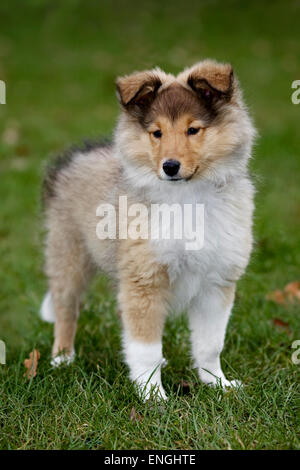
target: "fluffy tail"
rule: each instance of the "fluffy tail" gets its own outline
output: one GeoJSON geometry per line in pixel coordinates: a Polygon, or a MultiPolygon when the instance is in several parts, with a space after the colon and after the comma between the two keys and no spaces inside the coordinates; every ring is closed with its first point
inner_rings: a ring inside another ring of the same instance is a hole
{"type": "Polygon", "coordinates": [[[44,298],[40,311],[40,315],[43,320],[50,323],[54,323],[55,321],[55,314],[53,304],[52,296],[50,291],[48,291],[44,298]]]}

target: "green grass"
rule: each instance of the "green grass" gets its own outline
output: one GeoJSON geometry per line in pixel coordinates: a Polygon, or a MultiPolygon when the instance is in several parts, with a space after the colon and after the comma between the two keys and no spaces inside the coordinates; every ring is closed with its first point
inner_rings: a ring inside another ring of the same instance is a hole
{"type": "Polygon", "coordinates": [[[0,449],[276,449],[299,448],[299,366],[291,362],[292,341],[300,338],[299,305],[279,306],[265,300],[266,294],[300,277],[300,176],[299,131],[300,106],[291,104],[291,82],[300,78],[299,1],[252,2],[220,1],[161,2],[81,1],[11,0],[0,7],[0,78],[7,84],[7,105],[0,105],[0,337],[7,345],[7,365],[0,365],[0,449]],[[244,278],[239,284],[237,300],[229,327],[222,360],[227,376],[242,379],[245,385],[242,390],[223,393],[199,384],[190,363],[188,331],[184,317],[168,322],[164,339],[164,350],[169,363],[163,374],[163,381],[170,398],[165,407],[144,405],[136,399],[122,360],[120,342],[120,328],[115,311],[115,299],[105,279],[96,280],[86,296],[76,341],[78,357],[72,366],[53,371],[48,364],[52,338],[52,327],[39,321],[38,310],[46,288],[42,256],[43,236],[39,197],[44,164],[47,157],[83,137],[94,137],[111,133],[118,111],[113,83],[116,75],[158,65],[174,73],[205,56],[232,62],[244,87],[245,96],[260,133],[251,167],[257,186],[255,229],[256,244],[251,263],[244,278]],[[24,360],[35,347],[42,351],[37,377],[28,382],[24,377],[24,360]],[[290,324],[290,333],[275,327],[273,318],[280,318],[290,324]],[[135,422],[129,420],[132,406],[143,417],[135,422]],[[180,385],[182,379],[190,384],[190,391],[180,385]]]}

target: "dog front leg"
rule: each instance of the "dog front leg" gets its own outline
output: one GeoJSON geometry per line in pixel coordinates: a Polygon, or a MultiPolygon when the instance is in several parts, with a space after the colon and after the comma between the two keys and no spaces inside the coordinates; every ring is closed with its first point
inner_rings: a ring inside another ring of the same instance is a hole
{"type": "Polygon", "coordinates": [[[121,264],[120,275],[119,302],[123,327],[123,344],[125,360],[130,370],[130,378],[136,385],[140,396],[144,401],[152,397],[167,399],[161,380],[161,368],[165,361],[162,352],[162,338],[164,322],[167,311],[168,278],[165,269],[152,260],[151,256],[143,250],[135,254],[133,249],[126,253],[121,264]],[[129,254],[133,252],[134,258],[129,254]]]}
{"type": "Polygon", "coordinates": [[[189,311],[189,317],[191,333],[192,350],[195,363],[198,370],[200,379],[205,383],[212,385],[231,386],[237,386],[241,384],[237,381],[231,381],[227,380],[221,368],[220,357],[223,348],[227,325],[230,315],[233,303],[235,290],[235,285],[227,287],[209,286],[193,303],[189,311]]]}

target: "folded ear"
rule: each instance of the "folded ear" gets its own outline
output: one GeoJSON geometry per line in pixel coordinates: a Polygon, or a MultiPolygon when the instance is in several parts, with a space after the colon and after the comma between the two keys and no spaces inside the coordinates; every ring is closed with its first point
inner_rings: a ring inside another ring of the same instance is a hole
{"type": "Polygon", "coordinates": [[[116,79],[117,95],[122,106],[130,112],[135,114],[146,109],[152,103],[156,96],[158,90],[162,84],[162,80],[158,70],[148,71],[134,73],[128,76],[120,77],[116,79]]]}
{"type": "Polygon", "coordinates": [[[197,64],[189,70],[186,78],[188,86],[194,90],[208,107],[218,102],[229,102],[233,93],[233,86],[234,78],[232,66],[229,64],[222,64],[208,60],[197,64]]]}

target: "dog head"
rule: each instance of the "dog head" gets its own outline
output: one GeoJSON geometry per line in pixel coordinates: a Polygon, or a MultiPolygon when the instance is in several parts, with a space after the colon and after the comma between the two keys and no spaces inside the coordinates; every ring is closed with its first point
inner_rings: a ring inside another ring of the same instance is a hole
{"type": "Polygon", "coordinates": [[[152,180],[154,175],[156,179],[173,182],[184,182],[200,179],[224,179],[227,175],[241,170],[249,157],[254,131],[251,121],[243,104],[241,94],[237,80],[230,65],[207,60],[199,63],[175,77],[167,74],[158,69],[136,73],[117,79],[117,94],[123,110],[116,133],[116,140],[121,156],[125,159],[124,166],[136,170],[136,179],[143,176],[152,180]]]}

